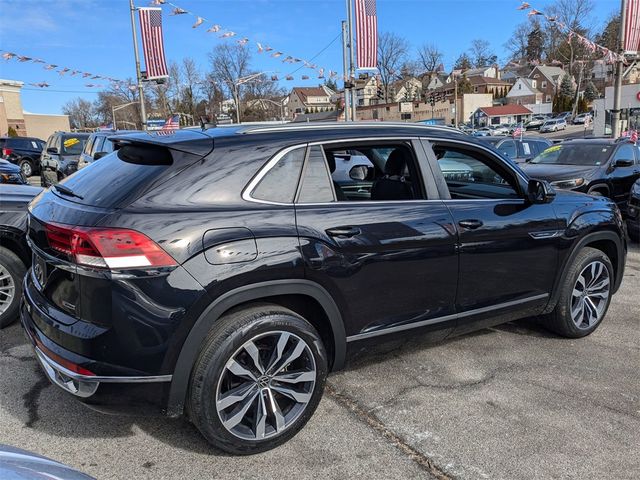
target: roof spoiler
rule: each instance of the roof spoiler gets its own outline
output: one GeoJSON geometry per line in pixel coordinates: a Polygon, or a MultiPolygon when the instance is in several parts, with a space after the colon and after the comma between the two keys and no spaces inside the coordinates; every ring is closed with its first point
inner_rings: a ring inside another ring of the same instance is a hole
{"type": "Polygon", "coordinates": [[[213,151],[214,145],[214,141],[212,137],[196,130],[183,130],[143,132],[110,135],[108,139],[113,142],[116,149],[126,145],[152,145],[156,147],[163,147],[168,149],[204,157],[213,151]]]}

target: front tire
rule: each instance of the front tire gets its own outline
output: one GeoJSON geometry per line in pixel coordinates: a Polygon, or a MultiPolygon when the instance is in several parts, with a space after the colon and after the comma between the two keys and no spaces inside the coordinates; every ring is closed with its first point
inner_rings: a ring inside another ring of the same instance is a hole
{"type": "Polygon", "coordinates": [[[26,272],[25,266],[18,256],[10,250],[0,246],[0,328],[4,328],[12,323],[17,319],[20,300],[22,292],[22,280],[26,272]]]}
{"type": "Polygon", "coordinates": [[[33,162],[29,159],[23,159],[19,162],[19,166],[21,170],[25,177],[29,177],[33,175],[33,162]]]}
{"type": "Polygon", "coordinates": [[[277,447],[292,438],[311,418],[321,398],[327,373],[328,365],[325,348],[315,328],[296,313],[278,305],[264,304],[232,312],[219,319],[208,335],[192,372],[188,405],[190,419],[213,446],[233,454],[254,454],[277,447]]]}
{"type": "Polygon", "coordinates": [[[561,291],[558,301],[554,309],[545,320],[546,325],[549,329],[562,336],[570,338],[580,338],[593,333],[601,323],[607,312],[611,299],[614,276],[613,268],[609,257],[601,251],[590,247],[585,247],[577,255],[569,267],[565,277],[560,287],[561,291]]]}

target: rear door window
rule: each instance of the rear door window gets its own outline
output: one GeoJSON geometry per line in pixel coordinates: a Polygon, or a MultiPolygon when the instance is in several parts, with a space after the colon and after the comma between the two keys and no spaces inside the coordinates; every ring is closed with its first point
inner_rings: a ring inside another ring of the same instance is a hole
{"type": "Polygon", "coordinates": [[[516,158],[517,156],[516,143],[512,140],[506,140],[508,141],[504,141],[498,148],[498,152],[499,151],[505,155],[510,158],[516,158]]]}

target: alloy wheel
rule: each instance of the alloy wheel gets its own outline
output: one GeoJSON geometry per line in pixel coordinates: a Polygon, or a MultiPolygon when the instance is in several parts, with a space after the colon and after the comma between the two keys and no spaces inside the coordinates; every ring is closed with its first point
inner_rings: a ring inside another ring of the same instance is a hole
{"type": "Polygon", "coordinates": [[[0,315],[4,313],[8,309],[12,302],[13,298],[15,294],[15,286],[14,281],[12,277],[6,267],[0,264],[0,315]]]}
{"type": "Polygon", "coordinates": [[[596,260],[584,267],[577,279],[572,293],[571,304],[571,317],[576,326],[580,329],[586,329],[590,328],[599,322],[602,318],[607,305],[610,294],[610,277],[609,270],[603,262],[596,260]]]}
{"type": "Polygon", "coordinates": [[[235,436],[247,440],[261,440],[279,435],[296,421],[305,410],[312,397],[317,377],[315,359],[308,344],[300,337],[290,332],[282,331],[273,331],[253,337],[239,348],[226,363],[217,387],[216,396],[216,410],[225,429],[235,436]]]}
{"type": "Polygon", "coordinates": [[[20,167],[22,171],[22,172],[26,177],[30,177],[32,174],[32,168],[31,164],[27,161],[25,161],[21,163],[20,167]]]}

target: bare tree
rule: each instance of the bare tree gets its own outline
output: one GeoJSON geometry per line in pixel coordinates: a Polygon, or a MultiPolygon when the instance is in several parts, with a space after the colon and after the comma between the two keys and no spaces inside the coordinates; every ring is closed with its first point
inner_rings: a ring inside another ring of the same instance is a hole
{"type": "Polygon", "coordinates": [[[497,62],[497,57],[491,49],[490,44],[488,41],[481,39],[473,39],[469,50],[474,67],[479,68],[491,65],[497,62]]]}
{"type": "Polygon", "coordinates": [[[441,50],[434,44],[424,44],[418,49],[418,54],[420,65],[424,70],[426,72],[431,73],[436,71],[438,67],[443,61],[443,54],[441,50]]]}
{"type": "Polygon", "coordinates": [[[231,94],[233,98],[237,114],[237,118],[239,121],[240,107],[240,100],[244,89],[243,84],[239,83],[239,79],[246,76],[250,73],[250,61],[251,55],[248,48],[240,45],[231,45],[226,43],[222,43],[215,47],[209,55],[212,71],[213,78],[231,94]]]}
{"type": "Polygon", "coordinates": [[[385,103],[389,103],[390,91],[390,86],[392,82],[400,77],[402,67],[406,61],[409,48],[408,43],[405,39],[393,33],[386,32],[379,35],[378,44],[378,66],[380,78],[383,89],[385,103]]]}
{"type": "MultiPolygon", "coordinates": [[[[555,3],[548,7],[546,13],[551,16],[555,17],[557,21],[564,23],[570,29],[583,35],[588,36],[589,32],[593,27],[592,14],[594,7],[594,2],[591,0],[556,0],[555,3]]],[[[556,26],[552,25],[546,33],[546,54],[547,58],[560,60],[564,63],[568,63],[570,72],[574,73],[574,67],[576,60],[581,59],[585,56],[585,48],[574,38],[570,42],[566,42],[566,34],[556,26]]]]}
{"type": "Polygon", "coordinates": [[[224,100],[224,93],[222,88],[219,84],[213,73],[207,73],[202,81],[201,88],[206,100],[207,105],[204,114],[212,117],[220,113],[222,108],[222,103],[224,100]]]}
{"type": "Polygon", "coordinates": [[[64,114],[69,116],[70,123],[75,128],[83,129],[97,127],[97,118],[94,106],[91,102],[80,97],[79,97],[69,101],[63,106],[62,110],[64,114]]]}
{"type": "Polygon", "coordinates": [[[517,25],[511,37],[504,45],[504,46],[511,54],[510,60],[518,61],[526,57],[529,35],[532,29],[532,22],[526,21],[517,25]]]}
{"type": "Polygon", "coordinates": [[[200,94],[201,74],[196,65],[195,61],[192,58],[188,57],[183,59],[182,64],[183,83],[180,89],[182,94],[181,97],[183,109],[195,118],[196,114],[196,107],[200,94]]]}

